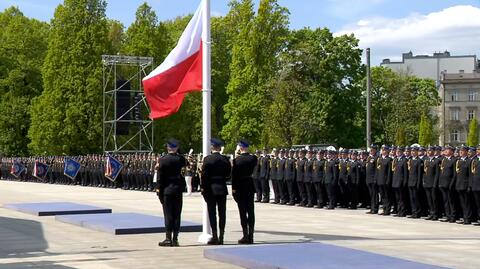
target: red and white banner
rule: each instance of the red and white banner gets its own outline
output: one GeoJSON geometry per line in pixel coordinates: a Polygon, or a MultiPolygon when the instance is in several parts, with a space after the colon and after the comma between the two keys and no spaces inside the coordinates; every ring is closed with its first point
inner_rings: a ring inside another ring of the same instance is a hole
{"type": "Polygon", "coordinates": [[[202,35],[203,27],[202,22],[204,14],[203,10],[203,6],[202,2],[181,36],[176,46],[165,59],[164,62],[143,79],[144,92],[151,111],[149,118],[154,119],[168,116],[178,111],[183,101],[185,94],[191,91],[198,91],[202,90],[202,35]]]}

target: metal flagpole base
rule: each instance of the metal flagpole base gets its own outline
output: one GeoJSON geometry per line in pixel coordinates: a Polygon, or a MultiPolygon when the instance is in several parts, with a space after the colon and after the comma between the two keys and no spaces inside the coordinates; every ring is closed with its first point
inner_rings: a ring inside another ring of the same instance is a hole
{"type": "Polygon", "coordinates": [[[208,215],[207,205],[205,201],[203,201],[202,205],[203,213],[202,234],[199,236],[198,241],[200,243],[207,244],[210,239],[212,238],[211,231],[210,223],[208,215]]]}

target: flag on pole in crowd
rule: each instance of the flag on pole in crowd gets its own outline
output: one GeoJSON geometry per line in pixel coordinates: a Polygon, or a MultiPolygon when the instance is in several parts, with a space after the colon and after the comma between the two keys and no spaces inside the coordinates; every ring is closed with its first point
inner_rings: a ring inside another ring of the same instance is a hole
{"type": "Polygon", "coordinates": [[[179,110],[185,96],[189,92],[202,90],[202,31],[203,33],[202,19],[204,15],[203,0],[181,36],[175,48],[169,53],[164,62],[143,79],[144,92],[151,111],[149,117],[155,119],[165,117],[175,113],[179,110]]]}
{"type": "Polygon", "coordinates": [[[112,156],[108,156],[107,158],[105,170],[105,177],[114,182],[121,171],[123,167],[123,164],[112,156]]]}
{"type": "Polygon", "coordinates": [[[73,180],[75,179],[81,167],[81,164],[78,162],[70,158],[65,158],[64,163],[64,175],[68,177],[73,180]]]}
{"type": "Polygon", "coordinates": [[[16,177],[18,178],[25,169],[25,166],[21,163],[17,161],[13,161],[10,173],[16,177]]]}
{"type": "Polygon", "coordinates": [[[33,173],[33,177],[34,176],[40,179],[44,179],[47,174],[49,167],[47,164],[37,161],[35,161],[34,169],[33,173]]]}

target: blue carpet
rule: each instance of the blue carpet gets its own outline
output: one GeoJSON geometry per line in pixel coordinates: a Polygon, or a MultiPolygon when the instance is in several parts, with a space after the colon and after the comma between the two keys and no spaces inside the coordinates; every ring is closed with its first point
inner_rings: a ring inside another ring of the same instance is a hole
{"type": "Polygon", "coordinates": [[[233,247],[206,249],[204,251],[204,256],[210,259],[251,269],[371,269],[375,268],[384,269],[438,269],[445,268],[416,262],[349,248],[341,247],[320,243],[299,243],[297,244],[290,244],[270,245],[239,247],[233,247]]]}
{"type": "MultiPolygon", "coordinates": [[[[114,213],[110,214],[79,215],[63,216],[57,216],[55,219],[59,221],[72,224],[94,230],[118,235],[123,234],[159,233],[165,232],[164,219],[161,217],[149,215],[133,213],[114,213]]],[[[200,224],[186,221],[182,221],[180,232],[198,232],[202,231],[202,225],[200,224]]]]}
{"type": "Polygon", "coordinates": [[[66,202],[50,202],[46,203],[24,203],[6,204],[2,207],[38,216],[70,215],[73,214],[91,214],[106,213],[110,213],[113,211],[111,209],[81,204],[66,202]]]}

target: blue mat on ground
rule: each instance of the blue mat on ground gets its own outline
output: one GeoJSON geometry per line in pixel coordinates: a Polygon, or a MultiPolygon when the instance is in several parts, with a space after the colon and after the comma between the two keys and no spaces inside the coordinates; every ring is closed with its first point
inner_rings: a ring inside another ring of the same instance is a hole
{"type": "Polygon", "coordinates": [[[2,207],[14,210],[39,216],[69,215],[76,214],[93,214],[106,213],[110,213],[113,211],[111,209],[93,206],[87,205],[68,202],[49,202],[45,203],[22,203],[6,204],[2,207]]]}
{"type": "Polygon", "coordinates": [[[242,247],[233,247],[206,249],[204,251],[204,256],[210,259],[251,269],[371,269],[375,268],[402,269],[434,269],[445,268],[387,256],[374,253],[320,243],[297,243],[295,244],[267,245],[242,247]]]}
{"type": "MultiPolygon", "coordinates": [[[[114,213],[110,214],[79,215],[63,216],[57,216],[55,219],[59,221],[72,224],[90,229],[109,233],[117,235],[124,234],[158,233],[165,232],[164,219],[161,217],[135,213],[114,213]]],[[[202,224],[185,221],[182,221],[180,232],[198,232],[202,231],[202,224]]]]}

